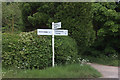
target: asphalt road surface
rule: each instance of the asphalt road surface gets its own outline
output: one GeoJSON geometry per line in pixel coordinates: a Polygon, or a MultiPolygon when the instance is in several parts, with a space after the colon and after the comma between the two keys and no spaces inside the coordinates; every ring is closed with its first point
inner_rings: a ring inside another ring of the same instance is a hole
{"type": "Polygon", "coordinates": [[[118,74],[118,67],[110,66],[102,65],[93,63],[89,63],[89,65],[90,65],[100,72],[102,75],[101,79],[102,78],[118,78],[119,77],[118,74]]]}

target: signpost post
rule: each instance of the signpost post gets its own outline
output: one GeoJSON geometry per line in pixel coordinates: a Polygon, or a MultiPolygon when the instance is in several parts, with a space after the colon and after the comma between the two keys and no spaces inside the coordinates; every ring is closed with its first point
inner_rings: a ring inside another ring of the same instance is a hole
{"type": "Polygon", "coordinates": [[[52,59],[52,65],[54,68],[54,61],[55,63],[54,58],[54,35],[65,36],[69,35],[68,34],[68,30],[58,30],[58,28],[61,28],[61,22],[56,23],[52,22],[52,29],[37,29],[37,34],[40,35],[52,35],[52,50],[53,54],[52,59]]]}
{"type": "Polygon", "coordinates": [[[52,61],[52,65],[54,68],[54,22],[52,22],[52,50],[53,54],[52,61]]]}

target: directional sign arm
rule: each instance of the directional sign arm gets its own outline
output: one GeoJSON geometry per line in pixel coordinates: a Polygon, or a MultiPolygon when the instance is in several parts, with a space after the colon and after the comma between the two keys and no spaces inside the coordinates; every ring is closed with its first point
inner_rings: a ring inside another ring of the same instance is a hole
{"type": "Polygon", "coordinates": [[[40,35],[52,35],[52,29],[37,29],[37,34],[40,35]]]}
{"type": "MultiPolygon", "coordinates": [[[[37,29],[37,34],[40,35],[52,35],[52,29],[37,29]]],[[[68,34],[68,30],[54,30],[54,35],[61,36],[67,36],[68,34]]]]}
{"type": "Polygon", "coordinates": [[[54,29],[61,28],[61,22],[57,22],[59,23],[54,23],[54,29]]]}
{"type": "Polygon", "coordinates": [[[55,30],[54,36],[55,35],[63,36],[61,35],[66,36],[68,35],[68,30],[55,30]]]}

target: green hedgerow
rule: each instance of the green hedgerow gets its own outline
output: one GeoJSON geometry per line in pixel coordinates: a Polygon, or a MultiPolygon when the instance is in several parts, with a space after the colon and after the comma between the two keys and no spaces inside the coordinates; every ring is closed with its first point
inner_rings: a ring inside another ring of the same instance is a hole
{"type": "MultiPolygon", "coordinates": [[[[3,62],[4,66],[13,66],[19,68],[28,68],[32,69],[33,68],[37,68],[42,69],[48,67],[52,65],[52,40],[51,42],[52,37],[50,36],[38,36],[36,31],[31,31],[33,32],[23,32],[19,34],[19,38],[20,37],[17,42],[17,44],[14,44],[14,42],[10,45],[12,48],[12,50],[10,51],[3,51],[3,62]],[[13,46],[12,44],[13,44],[15,45],[13,46]]],[[[58,65],[63,64],[76,62],[78,50],[77,52],[77,45],[75,41],[71,38],[67,36],[55,36],[55,64],[58,65]],[[67,58],[71,57],[70,58],[70,59],[67,58]]],[[[9,41],[8,43],[10,43],[9,41]]],[[[4,43],[4,40],[3,41],[4,43]]]]}

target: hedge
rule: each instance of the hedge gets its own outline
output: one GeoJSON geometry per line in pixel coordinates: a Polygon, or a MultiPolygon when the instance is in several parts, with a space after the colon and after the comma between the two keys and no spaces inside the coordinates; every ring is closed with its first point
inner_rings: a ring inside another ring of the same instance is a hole
{"type": "MultiPolygon", "coordinates": [[[[52,66],[52,51],[51,36],[38,36],[36,31],[31,31],[33,32],[23,32],[18,35],[11,36],[13,35],[9,34],[3,34],[3,53],[2,58],[3,66],[13,66],[19,68],[24,68],[22,69],[29,68],[37,68],[42,69],[47,67],[52,66]],[[12,37],[9,37],[10,36],[12,37]],[[14,37],[15,36],[17,37],[14,37]]],[[[56,36],[55,39],[55,65],[59,65],[64,64],[73,63],[77,61],[77,53],[78,55],[77,46],[75,40],[67,36],[56,36]]]]}

